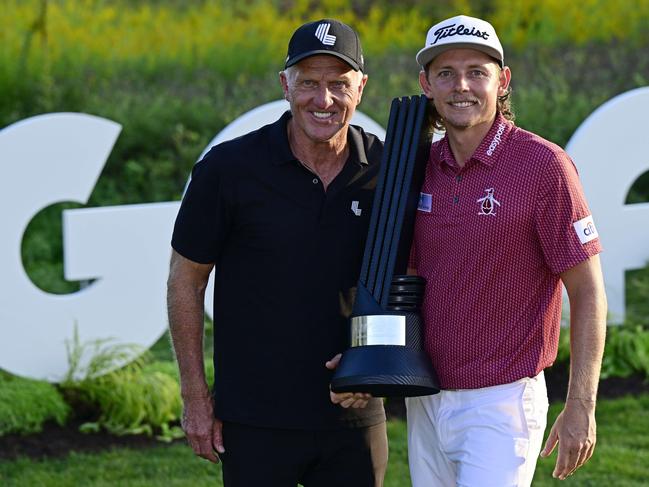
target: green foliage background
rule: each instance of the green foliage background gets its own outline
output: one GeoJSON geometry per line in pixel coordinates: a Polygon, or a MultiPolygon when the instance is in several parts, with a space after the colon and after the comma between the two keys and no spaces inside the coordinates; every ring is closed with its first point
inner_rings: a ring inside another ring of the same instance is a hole
{"type": "Polygon", "coordinates": [[[69,418],[70,408],[58,391],[55,386],[47,382],[18,378],[0,371],[0,436],[12,433],[26,434],[41,431],[44,422],[53,421],[61,425],[69,418]]]}
{"type": "MultiPolygon", "coordinates": [[[[119,122],[124,128],[87,206],[96,206],[178,200],[192,164],[215,134],[238,116],[256,106],[282,97],[276,73],[281,69],[289,36],[302,22],[328,16],[340,18],[357,28],[362,37],[370,80],[360,109],[385,126],[391,98],[419,92],[414,54],[422,46],[428,27],[442,18],[460,13],[482,16],[495,23],[505,47],[506,61],[513,70],[513,98],[518,124],[564,146],[576,128],[599,105],[617,94],[649,84],[649,6],[649,0],[610,2],[599,0],[573,3],[557,0],[534,2],[447,0],[432,2],[411,0],[395,3],[384,0],[181,1],[177,0],[0,0],[0,127],[40,113],[67,111],[87,112],[119,122]]],[[[23,241],[23,258],[29,275],[42,289],[65,294],[79,287],[62,279],[60,211],[79,204],[63,203],[43,210],[29,225],[23,241]]],[[[629,201],[644,201],[649,193],[649,176],[640,179],[629,194],[629,201]]]]}
{"type": "MultiPolygon", "coordinates": [[[[642,54],[649,46],[649,0],[611,2],[591,0],[577,4],[556,0],[529,2],[448,0],[433,2],[411,0],[397,3],[365,0],[284,1],[70,0],[3,0],[0,21],[0,127],[37,114],[58,111],[80,111],[112,119],[124,127],[88,205],[93,206],[178,200],[192,164],[212,137],[239,115],[252,108],[282,96],[276,74],[281,69],[288,37],[301,22],[328,16],[337,17],[357,27],[362,37],[370,79],[361,110],[385,125],[391,98],[419,92],[414,54],[421,47],[428,27],[441,18],[462,12],[490,19],[499,31],[513,74],[514,103],[520,125],[564,146],[578,125],[601,103],[622,92],[649,84],[649,57],[642,54]]],[[[50,292],[66,293],[78,288],[62,279],[60,211],[76,204],[68,203],[46,209],[30,223],[23,242],[23,256],[28,273],[37,284],[50,292]]],[[[640,201],[649,191],[649,177],[630,193],[630,199],[640,201]]]]}

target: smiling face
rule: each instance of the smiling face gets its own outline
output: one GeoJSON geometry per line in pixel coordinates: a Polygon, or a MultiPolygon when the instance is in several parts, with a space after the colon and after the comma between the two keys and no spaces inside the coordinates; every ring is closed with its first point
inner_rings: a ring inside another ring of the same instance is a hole
{"type": "Polygon", "coordinates": [[[292,129],[297,138],[311,143],[330,142],[346,143],[346,129],[360,101],[367,77],[360,72],[355,71],[346,63],[333,56],[327,55],[316,55],[307,58],[279,74],[285,97],[289,101],[293,118],[291,119],[292,129]]]}
{"type": "Polygon", "coordinates": [[[476,127],[486,133],[496,117],[498,97],[505,94],[509,85],[511,73],[508,67],[500,68],[496,61],[483,52],[472,49],[457,48],[445,51],[434,59],[428,66],[426,71],[420,72],[420,84],[426,96],[434,101],[435,107],[442,118],[448,131],[462,131],[476,127]]]}

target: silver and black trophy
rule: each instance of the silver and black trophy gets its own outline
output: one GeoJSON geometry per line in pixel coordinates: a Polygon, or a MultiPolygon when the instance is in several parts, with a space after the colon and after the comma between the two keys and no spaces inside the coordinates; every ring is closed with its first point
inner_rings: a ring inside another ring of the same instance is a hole
{"type": "Polygon", "coordinates": [[[396,98],[392,102],[387,131],[355,302],[350,320],[351,346],[345,352],[331,382],[333,392],[366,392],[378,397],[403,397],[429,395],[439,392],[438,378],[423,347],[422,322],[419,311],[423,298],[425,279],[419,276],[406,275],[418,202],[433,134],[429,129],[429,101],[424,95],[396,98]]]}

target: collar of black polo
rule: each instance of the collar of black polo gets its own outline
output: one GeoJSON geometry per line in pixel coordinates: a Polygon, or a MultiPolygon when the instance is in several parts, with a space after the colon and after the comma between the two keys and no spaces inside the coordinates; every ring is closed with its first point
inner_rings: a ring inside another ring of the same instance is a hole
{"type": "MultiPolygon", "coordinates": [[[[273,164],[278,165],[288,163],[296,160],[296,159],[290,148],[288,139],[287,124],[292,116],[291,112],[287,110],[278,121],[278,122],[272,125],[270,136],[270,159],[273,164]]],[[[354,125],[349,125],[348,136],[348,142],[350,145],[350,153],[353,161],[361,165],[368,165],[368,162],[363,141],[362,128],[354,125]]]]}

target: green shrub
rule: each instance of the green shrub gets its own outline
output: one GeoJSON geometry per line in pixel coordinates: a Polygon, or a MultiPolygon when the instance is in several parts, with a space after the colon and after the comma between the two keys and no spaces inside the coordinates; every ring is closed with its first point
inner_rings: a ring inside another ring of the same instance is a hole
{"type": "Polygon", "coordinates": [[[603,359],[601,377],[605,378],[612,377],[627,377],[635,374],[640,375],[649,381],[649,330],[637,325],[624,325],[620,326],[612,326],[608,328],[605,350],[603,359]]]}
{"type": "MultiPolygon", "coordinates": [[[[644,378],[649,382],[649,329],[637,324],[630,324],[628,322],[622,325],[614,325],[608,326],[600,377],[604,379],[615,377],[628,377],[632,375],[637,375],[644,378]]],[[[570,358],[570,329],[562,326],[556,363],[569,364],[570,358]]]]}
{"type": "MultiPolygon", "coordinates": [[[[626,277],[626,299],[627,321],[632,324],[640,325],[649,329],[649,263],[643,268],[627,272],[626,277]]],[[[645,191],[644,195],[646,199],[649,199],[649,191],[645,191]]]]}
{"type": "Polygon", "coordinates": [[[170,373],[170,367],[162,365],[145,367],[150,357],[145,352],[134,358],[142,350],[132,345],[111,343],[111,340],[95,340],[85,343],[80,343],[75,329],[74,340],[70,343],[66,343],[70,368],[64,381],[59,386],[66,400],[81,418],[91,420],[81,426],[82,431],[95,431],[103,428],[114,434],[148,434],[161,433],[161,439],[169,439],[180,434],[177,428],[173,428],[171,424],[179,420],[181,412],[180,392],[178,382],[170,373]],[[115,368],[125,363],[129,364],[120,368],[115,368]]]}
{"type": "Polygon", "coordinates": [[[108,374],[92,379],[61,384],[61,388],[67,400],[79,411],[89,412],[95,419],[82,425],[82,430],[91,431],[103,428],[114,434],[146,434],[151,435],[157,432],[165,433],[171,430],[171,425],[179,420],[181,412],[180,392],[177,381],[167,373],[151,370],[145,371],[141,363],[137,362],[108,374]]]}
{"type": "Polygon", "coordinates": [[[10,433],[18,433],[22,434],[38,432],[42,430],[43,424],[48,421],[56,421],[60,426],[64,424],[69,415],[70,409],[54,385],[41,381],[25,379],[2,373],[0,377],[0,436],[10,433]]]}
{"type": "Polygon", "coordinates": [[[118,343],[112,338],[90,340],[82,343],[79,338],[78,328],[75,322],[72,341],[66,339],[65,343],[68,365],[68,370],[62,382],[61,386],[92,380],[108,374],[127,364],[140,367],[147,357],[146,352],[138,345],[123,343],[118,343]]]}

